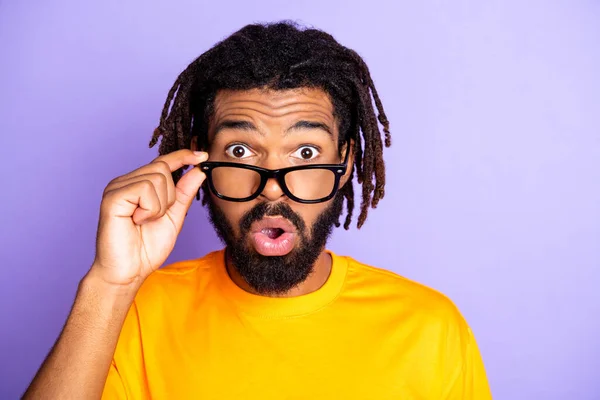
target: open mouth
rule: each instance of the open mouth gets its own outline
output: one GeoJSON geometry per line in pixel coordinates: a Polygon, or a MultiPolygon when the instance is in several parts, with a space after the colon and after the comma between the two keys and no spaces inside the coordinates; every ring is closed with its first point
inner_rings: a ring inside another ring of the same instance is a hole
{"type": "Polygon", "coordinates": [[[271,239],[276,239],[285,233],[285,231],[281,228],[265,228],[261,230],[261,232],[271,239]]]}
{"type": "Polygon", "coordinates": [[[258,253],[267,256],[280,256],[285,255],[292,251],[295,245],[296,237],[296,231],[295,227],[291,222],[284,218],[277,218],[267,217],[253,224],[250,237],[252,238],[253,246],[258,253]]]}

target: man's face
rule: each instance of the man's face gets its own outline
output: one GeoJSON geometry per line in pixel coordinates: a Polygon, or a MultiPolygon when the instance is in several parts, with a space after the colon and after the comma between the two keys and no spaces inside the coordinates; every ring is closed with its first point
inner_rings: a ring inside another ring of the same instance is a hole
{"type": "MultiPolygon", "coordinates": [[[[333,115],[333,106],[327,94],[322,89],[304,89],[277,91],[256,89],[247,91],[220,91],[215,98],[213,116],[209,123],[209,160],[241,163],[272,169],[311,164],[340,164],[343,160],[338,150],[338,125],[333,115]]],[[[228,248],[230,257],[237,271],[252,288],[262,294],[278,294],[283,293],[303,282],[309,274],[342,210],[342,198],[339,194],[330,201],[314,204],[304,204],[288,199],[275,179],[270,179],[258,197],[248,202],[233,202],[220,199],[211,193],[209,204],[210,215],[217,232],[228,248]]],[[[350,156],[346,173],[339,183],[341,188],[348,179],[353,161],[350,156]]],[[[221,185],[240,185],[240,181],[223,179],[221,185]]]]}

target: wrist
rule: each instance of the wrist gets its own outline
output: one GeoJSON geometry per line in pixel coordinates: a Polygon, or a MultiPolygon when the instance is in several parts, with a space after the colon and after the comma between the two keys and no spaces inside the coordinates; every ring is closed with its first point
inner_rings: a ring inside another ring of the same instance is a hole
{"type": "Polygon", "coordinates": [[[93,265],[92,267],[80,282],[78,290],[92,293],[106,300],[110,300],[122,303],[122,302],[131,304],[141,286],[141,282],[136,280],[126,284],[113,283],[105,279],[93,265]]]}
{"type": "Polygon", "coordinates": [[[119,271],[119,268],[109,267],[95,261],[86,275],[85,280],[88,276],[93,281],[97,280],[102,282],[96,282],[106,287],[107,290],[118,292],[124,292],[133,291],[137,292],[145,279],[138,275],[128,272],[124,273],[119,271]]]}

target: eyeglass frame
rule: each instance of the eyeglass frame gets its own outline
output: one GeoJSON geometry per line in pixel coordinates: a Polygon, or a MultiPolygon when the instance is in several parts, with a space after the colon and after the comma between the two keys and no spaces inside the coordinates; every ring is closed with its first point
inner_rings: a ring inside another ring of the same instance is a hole
{"type": "Polygon", "coordinates": [[[245,202],[253,200],[259,196],[263,191],[269,179],[276,179],[280,187],[285,195],[292,200],[304,204],[315,204],[327,201],[333,198],[339,189],[339,183],[341,179],[347,171],[349,154],[351,149],[350,143],[348,140],[344,161],[340,164],[311,164],[288,167],[272,170],[252,165],[232,162],[209,161],[203,162],[198,165],[201,171],[205,173],[210,189],[215,196],[226,201],[237,202],[245,202]],[[322,169],[331,171],[334,175],[334,184],[331,193],[327,196],[319,199],[311,200],[300,199],[292,194],[285,181],[285,177],[288,173],[300,170],[309,170],[311,169],[322,169]],[[256,191],[250,196],[240,199],[225,196],[218,192],[213,182],[212,171],[220,167],[229,167],[252,170],[260,174],[261,181],[256,191]]]}

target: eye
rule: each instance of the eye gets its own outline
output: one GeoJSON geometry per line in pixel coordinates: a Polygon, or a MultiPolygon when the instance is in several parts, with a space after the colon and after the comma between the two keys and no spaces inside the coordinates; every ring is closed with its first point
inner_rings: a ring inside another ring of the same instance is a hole
{"type": "Polygon", "coordinates": [[[301,159],[305,161],[307,161],[312,160],[320,155],[320,152],[315,147],[311,146],[301,146],[297,151],[292,154],[293,157],[301,159]]]}
{"type": "Polygon", "coordinates": [[[226,148],[225,152],[229,156],[236,159],[244,159],[252,156],[253,152],[246,146],[241,144],[235,144],[226,148]]]}

